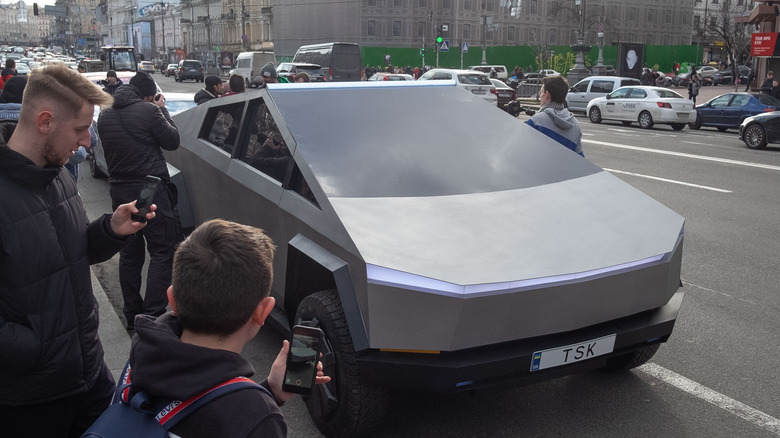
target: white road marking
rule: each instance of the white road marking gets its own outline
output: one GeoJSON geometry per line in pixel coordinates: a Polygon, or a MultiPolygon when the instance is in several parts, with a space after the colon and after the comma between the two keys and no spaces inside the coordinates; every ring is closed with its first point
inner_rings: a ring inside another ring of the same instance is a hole
{"type": "Polygon", "coordinates": [[[612,173],[616,173],[629,175],[644,178],[677,184],[691,187],[704,189],[724,193],[732,193],[732,191],[718,188],[701,185],[690,183],[674,180],[658,177],[640,174],[632,172],[623,171],[612,169],[604,168],[604,170],[612,173]]]}
{"type": "Polygon", "coordinates": [[[711,144],[707,143],[698,142],[686,141],[682,141],[682,143],[690,144],[694,145],[711,146],[711,144]]]}
{"type": "Polygon", "coordinates": [[[583,142],[604,146],[620,148],[645,152],[655,153],[682,157],[722,163],[727,164],[741,165],[743,166],[759,168],[770,170],[780,171],[780,166],[771,165],[721,158],[704,156],[679,152],[655,149],[605,142],[593,140],[587,140],[583,139],[583,142]]]}
{"type": "Polygon", "coordinates": [[[745,420],[755,425],[776,435],[780,435],[780,420],[711,389],[665,368],[653,363],[648,363],[636,368],[641,371],[664,382],[745,420]]]}

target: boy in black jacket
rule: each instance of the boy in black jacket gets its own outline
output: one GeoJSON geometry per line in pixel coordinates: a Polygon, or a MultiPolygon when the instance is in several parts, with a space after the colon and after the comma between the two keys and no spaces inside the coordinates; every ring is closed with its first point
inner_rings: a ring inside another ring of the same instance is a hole
{"type": "MultiPolygon", "coordinates": [[[[130,357],[134,386],[155,396],[173,400],[185,400],[232,378],[255,374],[252,365],[240,355],[243,346],[255,336],[274,306],[276,300],[269,296],[272,277],[273,243],[260,229],[222,220],[213,220],[200,225],[178,248],[174,259],[173,284],[168,290],[168,298],[173,311],[156,318],[146,315],[138,317],[130,357]]],[[[171,429],[171,433],[183,438],[200,436],[229,437],[286,437],[287,427],[279,406],[294,395],[281,390],[289,343],[285,341],[267,379],[260,383],[274,394],[275,400],[264,392],[254,389],[244,389],[232,392],[213,401],[187,417],[171,429]]],[[[320,363],[315,383],[326,383],[331,379],[323,375],[320,363]]]]}

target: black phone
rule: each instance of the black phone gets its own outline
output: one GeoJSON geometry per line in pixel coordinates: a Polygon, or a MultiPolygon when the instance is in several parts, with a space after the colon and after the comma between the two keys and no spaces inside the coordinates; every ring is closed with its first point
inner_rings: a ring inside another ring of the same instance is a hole
{"type": "Polygon", "coordinates": [[[317,364],[319,360],[320,351],[320,347],[322,343],[323,333],[319,328],[297,325],[293,327],[289,351],[286,364],[286,369],[282,387],[283,391],[305,395],[310,394],[315,382],[317,364]]]}
{"type": "Polygon", "coordinates": [[[144,185],[140,193],[135,205],[139,212],[131,214],[131,220],[139,222],[146,222],[146,216],[149,212],[150,207],[153,203],[157,189],[161,181],[158,177],[147,175],[144,181],[144,185]]]}
{"type": "Polygon", "coordinates": [[[163,95],[158,93],[158,94],[155,95],[154,100],[155,101],[159,101],[163,95]]]}

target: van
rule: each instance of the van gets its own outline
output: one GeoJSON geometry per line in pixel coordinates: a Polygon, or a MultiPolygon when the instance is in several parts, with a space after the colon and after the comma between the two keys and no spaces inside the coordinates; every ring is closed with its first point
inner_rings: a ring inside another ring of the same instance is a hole
{"type": "Polygon", "coordinates": [[[503,65],[476,65],[468,67],[469,70],[475,70],[483,72],[490,76],[492,70],[496,71],[496,78],[506,82],[508,78],[508,73],[506,67],[503,65]]]}
{"type": "Polygon", "coordinates": [[[589,102],[595,98],[604,96],[621,87],[631,85],[640,85],[640,81],[634,78],[610,76],[591,76],[580,81],[570,88],[565,100],[570,111],[574,111],[585,112],[589,102]]]}
{"type": "Polygon", "coordinates": [[[301,46],[296,53],[292,62],[302,62],[316,64],[320,65],[325,75],[325,80],[337,82],[344,81],[360,81],[363,75],[362,66],[362,61],[359,44],[353,43],[330,42],[332,43],[325,43],[301,46]]]}
{"type": "Polygon", "coordinates": [[[266,64],[271,63],[276,66],[276,59],[273,51],[253,51],[251,52],[241,52],[236,58],[236,66],[233,73],[242,75],[245,79],[246,87],[257,87],[264,82],[261,74],[261,70],[266,64]]]}

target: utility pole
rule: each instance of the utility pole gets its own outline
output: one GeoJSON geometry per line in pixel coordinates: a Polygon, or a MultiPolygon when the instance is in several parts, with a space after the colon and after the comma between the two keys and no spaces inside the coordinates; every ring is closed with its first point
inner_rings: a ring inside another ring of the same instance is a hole
{"type": "Polygon", "coordinates": [[[166,44],[165,23],[166,7],[165,3],[161,1],[160,3],[162,10],[162,27],[161,25],[162,31],[163,53],[165,54],[166,64],[168,63],[168,54],[166,44]]]}
{"type": "Polygon", "coordinates": [[[246,18],[247,16],[245,8],[245,0],[241,0],[241,20],[242,36],[241,35],[242,42],[243,51],[247,51],[248,36],[246,34],[246,18]]]}

